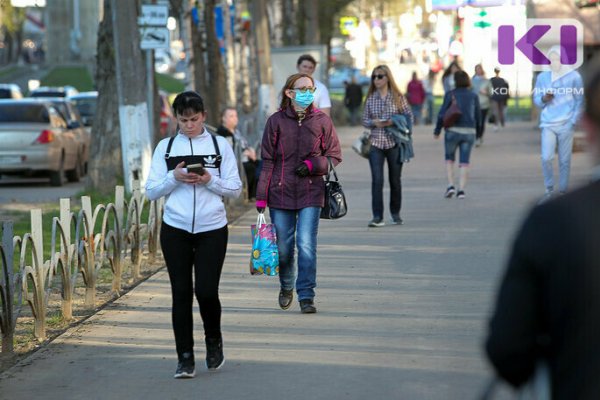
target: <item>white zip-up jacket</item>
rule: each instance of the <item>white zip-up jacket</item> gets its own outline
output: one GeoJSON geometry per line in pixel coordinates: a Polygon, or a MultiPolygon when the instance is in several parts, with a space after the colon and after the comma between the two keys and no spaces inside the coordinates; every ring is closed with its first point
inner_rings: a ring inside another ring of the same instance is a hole
{"type": "Polygon", "coordinates": [[[173,172],[168,170],[165,155],[170,137],[161,140],[157,146],[153,155],[150,172],[145,187],[147,197],[153,201],[165,195],[165,201],[163,221],[170,226],[192,233],[204,232],[219,229],[227,224],[226,212],[222,197],[236,198],[241,194],[242,186],[235,156],[231,147],[224,137],[216,137],[221,157],[220,169],[211,166],[216,150],[210,133],[205,129],[201,135],[191,139],[180,133],[176,135],[169,153],[170,157],[194,155],[204,157],[206,170],[212,175],[209,183],[205,185],[180,182],[175,179],[173,172]]]}

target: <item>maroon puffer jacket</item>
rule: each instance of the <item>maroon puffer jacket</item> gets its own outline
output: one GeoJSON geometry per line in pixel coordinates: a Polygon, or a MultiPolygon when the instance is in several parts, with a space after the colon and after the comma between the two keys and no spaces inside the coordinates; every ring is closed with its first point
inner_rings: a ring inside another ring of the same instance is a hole
{"type": "Polygon", "coordinates": [[[330,157],[334,165],[341,163],[341,149],[338,137],[329,116],[311,106],[307,110],[305,118],[300,122],[292,107],[274,113],[267,121],[263,135],[261,148],[262,168],[257,187],[257,201],[266,200],[269,207],[281,209],[296,210],[307,207],[322,207],[324,203],[324,184],[323,175],[327,175],[328,165],[327,157],[330,157]],[[307,159],[312,166],[311,174],[306,177],[300,177],[295,174],[296,168],[307,159]]]}

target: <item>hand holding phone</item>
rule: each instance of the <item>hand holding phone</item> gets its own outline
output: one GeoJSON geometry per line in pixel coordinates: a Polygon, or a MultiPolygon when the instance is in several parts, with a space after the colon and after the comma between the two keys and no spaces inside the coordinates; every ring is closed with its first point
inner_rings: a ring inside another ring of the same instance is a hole
{"type": "Polygon", "coordinates": [[[188,173],[194,173],[198,175],[204,175],[206,172],[206,170],[202,164],[198,163],[199,164],[192,164],[187,166],[187,169],[188,173]]]}

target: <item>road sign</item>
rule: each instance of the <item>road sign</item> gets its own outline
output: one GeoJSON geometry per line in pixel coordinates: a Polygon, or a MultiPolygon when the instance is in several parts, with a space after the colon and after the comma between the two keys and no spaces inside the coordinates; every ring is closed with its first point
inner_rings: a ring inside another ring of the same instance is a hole
{"type": "Polygon", "coordinates": [[[143,26],[149,25],[156,26],[166,26],[168,20],[169,14],[168,9],[168,5],[142,5],[141,10],[141,14],[138,20],[138,25],[143,26]]]}
{"type": "Polygon", "coordinates": [[[141,42],[140,47],[144,50],[166,48],[170,48],[169,32],[168,28],[164,27],[140,27],[140,34],[141,42]]]}

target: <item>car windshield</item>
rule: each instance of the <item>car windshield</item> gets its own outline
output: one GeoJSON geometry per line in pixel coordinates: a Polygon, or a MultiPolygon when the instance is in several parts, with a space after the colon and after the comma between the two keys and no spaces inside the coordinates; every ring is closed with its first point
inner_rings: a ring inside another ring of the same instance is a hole
{"type": "Polygon", "coordinates": [[[96,111],[97,100],[94,98],[80,98],[78,99],[72,99],[80,113],[84,117],[92,117],[95,115],[96,111]]]}
{"type": "Polygon", "coordinates": [[[9,89],[4,88],[0,88],[0,98],[12,98],[12,91],[9,89]]]}
{"type": "Polygon", "coordinates": [[[49,123],[49,117],[47,109],[43,105],[29,104],[2,104],[0,107],[0,122],[24,122],[45,123],[49,123]]]}
{"type": "Polygon", "coordinates": [[[31,97],[65,97],[66,93],[63,91],[42,91],[40,92],[35,92],[31,94],[31,97]]]}

